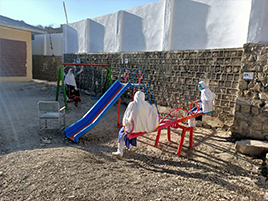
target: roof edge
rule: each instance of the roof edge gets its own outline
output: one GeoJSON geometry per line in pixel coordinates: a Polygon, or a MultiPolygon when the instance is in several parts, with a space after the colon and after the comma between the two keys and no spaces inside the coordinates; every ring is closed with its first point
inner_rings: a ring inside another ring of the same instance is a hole
{"type": "Polygon", "coordinates": [[[9,24],[1,22],[0,21],[0,26],[6,27],[8,28],[17,29],[23,31],[31,32],[33,34],[45,34],[48,32],[45,30],[39,30],[37,29],[24,27],[16,25],[9,24]]]}

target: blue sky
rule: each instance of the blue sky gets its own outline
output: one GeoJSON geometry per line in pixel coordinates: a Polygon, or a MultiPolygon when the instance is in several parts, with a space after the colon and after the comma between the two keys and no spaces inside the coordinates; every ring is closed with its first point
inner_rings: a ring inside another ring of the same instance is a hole
{"type": "MultiPolygon", "coordinates": [[[[27,23],[31,25],[37,26],[37,25],[58,27],[62,24],[66,24],[66,20],[63,5],[63,0],[0,0],[0,15],[6,16],[15,20],[22,20],[27,23]]],[[[131,8],[148,4],[160,0],[64,0],[67,12],[68,22],[70,23],[82,20],[88,18],[92,18],[116,12],[120,10],[125,10],[131,8]]]]}

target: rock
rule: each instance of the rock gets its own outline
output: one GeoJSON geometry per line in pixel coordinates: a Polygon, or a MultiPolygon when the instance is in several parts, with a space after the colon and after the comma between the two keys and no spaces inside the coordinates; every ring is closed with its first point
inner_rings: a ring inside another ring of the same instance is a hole
{"type": "Polygon", "coordinates": [[[236,150],[241,153],[243,154],[250,155],[252,156],[261,154],[264,151],[268,151],[268,141],[249,140],[242,140],[240,141],[236,141],[235,146],[236,150]]]}
{"type": "Polygon", "coordinates": [[[44,144],[51,144],[51,140],[45,137],[41,139],[41,142],[44,144]]]}
{"type": "Polygon", "coordinates": [[[224,123],[218,118],[216,117],[212,117],[207,115],[203,115],[202,120],[202,124],[207,127],[204,128],[210,128],[208,127],[215,128],[222,128],[224,127],[224,123]]]}
{"type": "Polygon", "coordinates": [[[265,100],[267,100],[268,98],[268,93],[261,92],[260,94],[259,92],[259,98],[265,100]]]}
{"type": "Polygon", "coordinates": [[[266,182],[267,178],[263,176],[258,176],[258,178],[259,182],[264,183],[266,182]]]}
{"type": "Polygon", "coordinates": [[[222,153],[214,155],[218,158],[219,158],[224,161],[229,162],[233,160],[234,158],[234,156],[232,154],[228,153],[222,153]]]}
{"type": "Polygon", "coordinates": [[[47,87],[43,87],[42,90],[43,91],[47,91],[47,87]]]}

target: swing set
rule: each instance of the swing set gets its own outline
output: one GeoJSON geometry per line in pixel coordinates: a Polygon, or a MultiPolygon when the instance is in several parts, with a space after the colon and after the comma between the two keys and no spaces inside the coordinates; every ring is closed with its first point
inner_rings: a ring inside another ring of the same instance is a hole
{"type": "MultiPolygon", "coordinates": [[[[106,64],[93,64],[75,63],[60,63],[59,68],[59,70],[57,84],[56,101],[58,101],[59,92],[60,82],[61,81],[62,81],[62,85],[64,97],[65,107],[66,105],[66,109],[68,112],[68,107],[67,103],[66,92],[64,81],[64,69],[68,67],[72,68],[72,66],[79,66],[80,68],[80,79],[79,77],[80,81],[79,83],[81,83],[81,73],[84,65],[85,66],[102,67],[106,69],[106,75],[102,91],[102,94],[104,94],[106,88],[106,84],[109,77],[110,79],[110,85],[112,85],[111,73],[111,69],[110,65],[106,64]]],[[[80,86],[79,88],[79,94],[80,92],[80,86]]]]}

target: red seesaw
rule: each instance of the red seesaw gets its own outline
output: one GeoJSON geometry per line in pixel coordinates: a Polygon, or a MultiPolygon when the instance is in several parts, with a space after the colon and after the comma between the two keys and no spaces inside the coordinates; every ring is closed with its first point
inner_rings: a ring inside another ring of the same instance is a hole
{"type": "MultiPolygon", "coordinates": [[[[157,131],[157,134],[154,146],[157,147],[162,129],[167,128],[167,137],[168,141],[171,141],[170,128],[170,127],[175,128],[181,128],[182,132],[178,148],[177,155],[178,156],[180,156],[186,131],[189,131],[190,135],[189,146],[192,150],[193,144],[193,127],[188,127],[181,125],[181,123],[189,119],[198,117],[204,114],[200,111],[199,112],[200,106],[197,102],[191,102],[190,105],[190,110],[188,111],[182,108],[176,108],[169,112],[160,122],[158,127],[153,131],[151,132],[157,131]],[[191,107],[192,104],[195,104],[197,109],[195,112],[192,112],[191,107]],[[182,111],[186,112],[187,116],[183,116],[180,111],[182,111]],[[180,113],[181,117],[178,117],[180,113]],[[170,117],[169,119],[167,118],[170,117]]],[[[134,127],[134,123],[132,120],[132,131],[129,133],[127,133],[127,138],[132,139],[142,135],[147,134],[147,132],[143,132],[133,133],[134,127]]]]}

